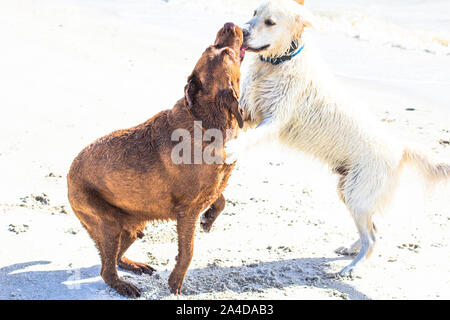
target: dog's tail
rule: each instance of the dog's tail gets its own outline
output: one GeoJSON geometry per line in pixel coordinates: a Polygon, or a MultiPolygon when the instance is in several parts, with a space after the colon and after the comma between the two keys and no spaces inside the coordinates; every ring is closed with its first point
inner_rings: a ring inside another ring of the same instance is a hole
{"type": "Polygon", "coordinates": [[[408,148],[405,148],[403,152],[402,162],[410,163],[411,164],[416,165],[426,178],[428,182],[433,183],[441,181],[450,179],[450,164],[446,163],[438,163],[431,160],[428,156],[424,154],[419,151],[408,148]]]}

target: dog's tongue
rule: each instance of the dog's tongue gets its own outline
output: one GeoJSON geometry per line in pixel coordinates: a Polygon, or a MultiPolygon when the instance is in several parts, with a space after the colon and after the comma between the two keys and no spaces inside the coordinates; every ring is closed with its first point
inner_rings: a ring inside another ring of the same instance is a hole
{"type": "Polygon", "coordinates": [[[240,50],[240,55],[242,59],[245,55],[245,50],[249,47],[245,46],[242,46],[240,50]]]}

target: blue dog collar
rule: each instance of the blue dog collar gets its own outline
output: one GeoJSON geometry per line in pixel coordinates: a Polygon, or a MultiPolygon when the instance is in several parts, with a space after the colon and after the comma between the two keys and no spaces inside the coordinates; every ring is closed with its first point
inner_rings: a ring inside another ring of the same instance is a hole
{"type": "MultiPolygon", "coordinates": [[[[264,57],[260,55],[260,59],[261,61],[270,63],[273,65],[277,65],[286,61],[288,61],[290,60],[297,55],[302,51],[305,45],[303,44],[302,46],[295,51],[284,56],[276,58],[264,58],[264,57]]],[[[291,48],[294,48],[294,51],[297,47],[297,46],[296,42],[293,41],[291,45],[291,48]]]]}

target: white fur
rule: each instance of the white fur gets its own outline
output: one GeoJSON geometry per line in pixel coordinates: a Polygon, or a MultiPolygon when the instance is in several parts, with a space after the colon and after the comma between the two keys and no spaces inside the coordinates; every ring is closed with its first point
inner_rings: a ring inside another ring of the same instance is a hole
{"type": "MultiPolygon", "coordinates": [[[[305,44],[303,51],[291,60],[277,65],[261,61],[258,56],[254,57],[244,82],[241,94],[241,104],[246,114],[247,125],[253,126],[266,119],[261,126],[242,135],[239,139],[229,142],[226,148],[227,152],[233,160],[248,148],[270,139],[277,139],[284,144],[313,155],[328,164],[331,169],[341,174],[337,192],[350,211],[357,227],[360,237],[357,243],[361,250],[351,264],[342,270],[340,274],[348,274],[352,272],[357,263],[365,259],[371,254],[376,238],[372,215],[383,207],[395,186],[403,162],[416,162],[424,172],[433,171],[432,178],[449,177],[450,168],[448,164],[435,165],[429,162],[425,156],[403,148],[389,137],[383,135],[384,130],[377,129],[377,125],[365,116],[358,105],[345,95],[307,40],[305,30],[311,26],[312,15],[302,6],[291,0],[271,0],[263,3],[256,11],[256,16],[245,26],[250,33],[246,42],[250,48],[257,49],[269,44],[268,49],[258,52],[265,57],[273,57],[282,56],[289,48],[291,41],[297,37],[301,45],[305,44]],[[273,26],[264,25],[268,18],[277,24],[273,26]]],[[[355,251],[357,244],[347,252],[355,251]]]]}

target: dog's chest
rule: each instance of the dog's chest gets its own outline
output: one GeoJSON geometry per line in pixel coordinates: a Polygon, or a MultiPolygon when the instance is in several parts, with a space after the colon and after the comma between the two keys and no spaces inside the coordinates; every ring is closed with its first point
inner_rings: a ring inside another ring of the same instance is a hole
{"type": "Polygon", "coordinates": [[[264,118],[274,116],[278,116],[283,114],[285,109],[290,109],[290,105],[295,101],[298,94],[298,80],[293,76],[286,74],[280,77],[279,73],[269,69],[274,67],[270,66],[257,71],[252,76],[252,80],[248,82],[244,96],[246,108],[255,115],[258,114],[264,118]]]}

